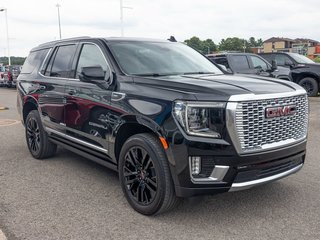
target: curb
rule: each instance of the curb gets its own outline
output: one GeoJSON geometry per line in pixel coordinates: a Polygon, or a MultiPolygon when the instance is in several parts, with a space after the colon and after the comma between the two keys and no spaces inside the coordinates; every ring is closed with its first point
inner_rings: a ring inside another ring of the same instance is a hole
{"type": "Polygon", "coordinates": [[[0,230],[0,240],[7,240],[7,239],[3,232],[0,230]]]}

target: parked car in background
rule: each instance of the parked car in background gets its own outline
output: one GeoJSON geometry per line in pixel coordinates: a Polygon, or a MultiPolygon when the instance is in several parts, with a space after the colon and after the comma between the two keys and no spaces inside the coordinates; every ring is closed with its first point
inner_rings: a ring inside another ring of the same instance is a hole
{"type": "Polygon", "coordinates": [[[319,92],[320,88],[320,64],[314,62],[310,59],[302,55],[294,53],[288,53],[277,52],[273,53],[263,53],[259,54],[269,62],[276,61],[278,65],[291,69],[290,75],[293,81],[298,84],[305,88],[309,96],[317,96],[319,92]]]}
{"type": "Polygon", "coordinates": [[[1,65],[0,66],[0,87],[4,86],[4,82],[5,72],[5,67],[1,65]]]}
{"type": "Polygon", "coordinates": [[[210,54],[206,56],[215,63],[220,65],[225,66],[228,72],[246,74],[251,74],[282,79],[285,80],[291,80],[289,74],[290,70],[285,68],[276,66],[275,63],[273,65],[261,57],[255,54],[247,53],[227,53],[223,54],[210,54]]]}
{"type": "Polygon", "coordinates": [[[20,66],[12,66],[4,68],[3,77],[2,81],[1,82],[1,86],[3,86],[9,88],[16,87],[17,79],[20,73],[20,66]]]}

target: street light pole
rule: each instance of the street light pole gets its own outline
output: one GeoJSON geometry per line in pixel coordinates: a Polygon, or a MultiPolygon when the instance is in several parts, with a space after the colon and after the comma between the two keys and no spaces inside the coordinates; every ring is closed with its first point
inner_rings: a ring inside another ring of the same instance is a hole
{"type": "Polygon", "coordinates": [[[121,28],[121,37],[125,36],[124,35],[124,23],[123,10],[124,8],[129,9],[133,9],[130,7],[123,6],[123,0],[120,0],[120,12],[121,28]]]}
{"type": "Polygon", "coordinates": [[[7,41],[7,47],[8,59],[8,63],[10,67],[11,65],[11,59],[10,55],[9,40],[9,36],[8,25],[7,10],[6,8],[2,8],[1,10],[0,8],[0,12],[4,11],[5,12],[6,24],[7,41]]]}
{"type": "Polygon", "coordinates": [[[123,23],[124,25],[123,20],[123,0],[120,0],[120,13],[121,27],[121,37],[125,36],[124,35],[124,28],[123,23]]]}
{"type": "Polygon", "coordinates": [[[60,9],[61,5],[57,3],[56,5],[58,13],[58,20],[59,28],[59,32],[60,40],[62,38],[61,35],[61,29],[60,14],[60,9]]]}

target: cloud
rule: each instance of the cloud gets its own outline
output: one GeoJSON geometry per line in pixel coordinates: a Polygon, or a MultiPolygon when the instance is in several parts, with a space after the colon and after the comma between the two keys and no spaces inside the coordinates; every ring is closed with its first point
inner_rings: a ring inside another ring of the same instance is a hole
{"type": "MultiPolygon", "coordinates": [[[[319,25],[317,17],[318,0],[306,0],[302,1],[292,0],[272,0],[268,1],[256,0],[185,0],[181,1],[163,0],[124,0],[124,5],[134,9],[124,9],[124,15],[125,35],[135,37],[167,38],[172,34],[180,41],[193,36],[198,36],[203,39],[212,38],[217,44],[223,38],[236,36],[243,38],[253,37],[266,39],[273,36],[294,38],[299,37],[320,40],[319,25]]],[[[12,55],[21,56],[26,56],[31,48],[41,43],[57,39],[59,35],[56,4],[58,0],[30,0],[26,1],[18,0],[3,0],[1,5],[8,9],[8,14],[10,38],[10,48],[12,55]]],[[[94,36],[120,36],[120,13],[119,0],[96,0],[84,1],[60,0],[61,7],[60,9],[62,32],[63,37],[70,37],[87,35],[94,36]]],[[[0,56],[5,54],[6,40],[4,14],[0,11],[0,56]]]]}

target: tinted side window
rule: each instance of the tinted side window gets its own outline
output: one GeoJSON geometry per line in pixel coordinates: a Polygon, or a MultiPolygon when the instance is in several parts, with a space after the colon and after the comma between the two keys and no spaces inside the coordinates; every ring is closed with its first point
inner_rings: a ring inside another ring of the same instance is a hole
{"type": "Polygon", "coordinates": [[[50,49],[43,49],[37,51],[31,52],[25,61],[23,65],[21,73],[28,74],[32,73],[34,69],[40,65],[44,59],[47,54],[49,50],[50,49]]]}
{"type": "Polygon", "coordinates": [[[70,76],[69,75],[71,68],[70,64],[73,57],[75,53],[76,47],[76,45],[68,45],[64,46],[60,46],[56,52],[51,68],[50,63],[45,74],[46,75],[53,77],[62,77],[66,78],[70,76]]]}
{"type": "Polygon", "coordinates": [[[272,55],[268,54],[264,54],[260,56],[262,57],[268,61],[270,63],[271,63],[273,59],[272,55]]]}
{"type": "Polygon", "coordinates": [[[254,56],[250,56],[251,62],[252,60],[253,67],[257,69],[258,68],[260,68],[264,70],[267,70],[268,68],[267,64],[261,59],[258,57],[254,56]]]}
{"type": "Polygon", "coordinates": [[[240,56],[232,56],[230,57],[230,61],[235,71],[240,70],[249,69],[249,64],[246,56],[242,55],[238,55],[240,56]]]}
{"type": "Polygon", "coordinates": [[[290,58],[283,54],[276,54],[275,59],[278,65],[285,66],[287,62],[287,65],[293,64],[293,63],[290,58]]]}
{"type": "Polygon", "coordinates": [[[82,68],[85,67],[94,67],[99,66],[104,70],[106,79],[107,77],[108,79],[110,75],[108,74],[109,70],[109,68],[105,58],[102,53],[100,49],[96,45],[90,44],[84,44],[82,48],[81,52],[77,66],[76,73],[76,78],[79,78],[79,74],[82,72],[82,68]]]}
{"type": "Polygon", "coordinates": [[[226,58],[224,57],[220,57],[212,60],[214,61],[214,62],[218,64],[223,65],[227,68],[231,68],[229,66],[229,64],[226,58]]]}

